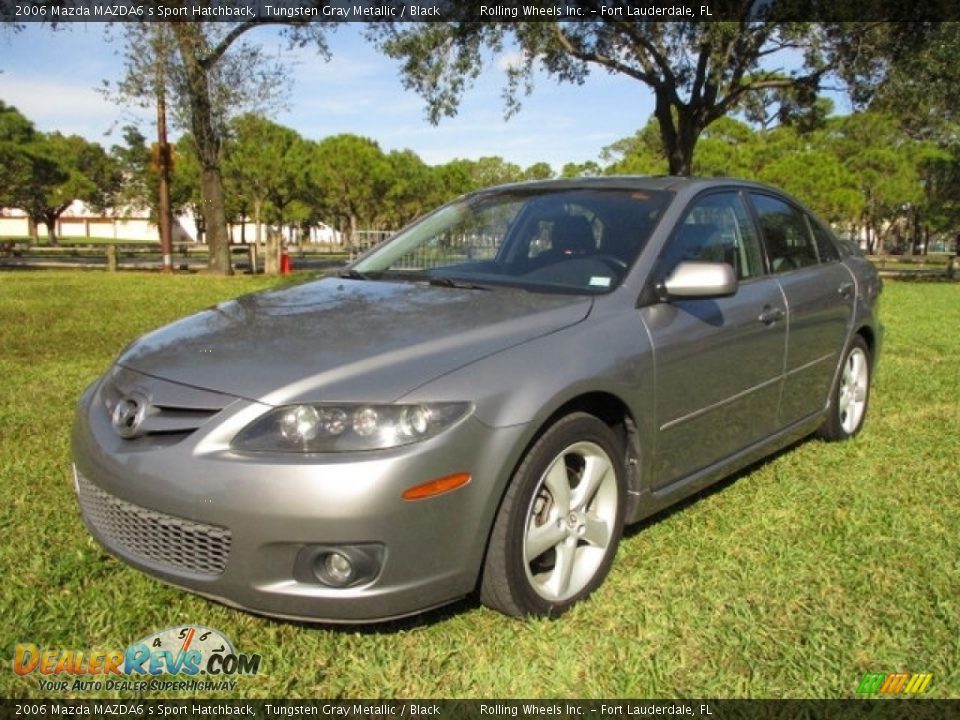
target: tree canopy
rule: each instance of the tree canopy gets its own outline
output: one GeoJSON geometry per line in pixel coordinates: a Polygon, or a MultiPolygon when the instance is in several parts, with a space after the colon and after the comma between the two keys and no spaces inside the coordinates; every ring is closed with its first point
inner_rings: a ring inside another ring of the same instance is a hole
{"type": "MultiPolygon", "coordinates": [[[[766,130],[757,129],[735,118],[722,118],[704,132],[696,148],[692,166],[695,176],[735,176],[770,183],[791,193],[840,230],[866,238],[870,251],[881,249],[884,243],[901,244],[907,236],[916,241],[928,232],[948,232],[956,220],[956,159],[929,140],[912,139],[901,131],[897,118],[881,112],[862,112],[827,119],[816,129],[805,132],[788,124],[766,130]]],[[[656,119],[652,119],[640,131],[607,147],[601,156],[607,164],[603,171],[613,174],[663,174],[668,166],[656,137],[656,119]]]]}
{"type": "MultiPolygon", "coordinates": [[[[654,93],[658,134],[671,174],[691,174],[693,151],[700,134],[713,122],[744,107],[759,93],[781,90],[780,103],[791,106],[794,113],[815,101],[819,85],[829,69],[824,29],[815,23],[776,23],[759,21],[753,3],[742,3],[738,22],[652,22],[599,13],[599,1],[575,0],[569,4],[597,14],[597,20],[511,23],[474,23],[472,8],[466,5],[459,11],[463,19],[401,27],[391,25],[381,29],[380,44],[389,55],[402,61],[403,82],[426,98],[428,117],[436,123],[442,116],[455,114],[462,94],[484,69],[485,51],[502,51],[511,41],[521,49],[522,61],[510,66],[505,94],[508,114],[518,108],[521,92],[530,92],[538,68],[564,82],[583,83],[592,70],[600,70],[634,79],[654,93]],[[790,51],[802,60],[797,70],[767,69],[767,59],[782,51],[790,51]]],[[[775,0],[768,4],[774,15],[779,3],[775,0]]]]}
{"type": "MultiPolygon", "coordinates": [[[[874,245],[948,231],[960,222],[960,120],[958,64],[953,59],[960,35],[958,23],[852,23],[768,22],[789,0],[772,0],[764,5],[773,15],[760,19],[754,2],[744,3],[739,22],[649,22],[601,14],[597,22],[474,22],[474,8],[449,6],[445,22],[377,25],[370,33],[386,53],[401,60],[403,82],[424,96],[431,121],[456,113],[460,99],[495,53],[519,50],[520,61],[509,64],[504,88],[507,113],[514,112],[540,73],[562,82],[581,83],[595,71],[624,75],[655,95],[653,116],[632,136],[611,144],[597,159],[563,165],[561,177],[610,173],[686,173],[754,178],[785,187],[839,227],[867,235],[874,245]],[[819,93],[826,78],[843,82],[858,112],[834,118],[832,102],[819,93]]],[[[266,118],[282,97],[284,67],[245,38],[258,23],[133,23],[123,26],[126,76],[113,95],[148,106],[168,95],[182,134],[177,146],[174,206],[191,206],[202,218],[214,270],[229,271],[227,223],[250,220],[278,225],[323,220],[354,236],[358,228],[393,229],[455,195],[493,184],[554,177],[555,169],[540,161],[525,168],[499,155],[455,160],[431,168],[410,150],[384,151],[374,139],[348,134],[311,140],[266,118]]],[[[63,135],[40,133],[16,110],[0,103],[0,198],[52,227],[69,194],[97,206],[117,185],[102,150],[63,135]]],[[[146,138],[136,129],[125,129],[124,144],[111,149],[122,178],[120,200],[156,208],[155,175],[146,138]]],[[[326,56],[325,23],[284,23],[291,44],[313,43],[326,56]]],[[[597,0],[571,0],[570,7],[597,9],[597,0]]]]}
{"type": "Polygon", "coordinates": [[[82,200],[95,209],[103,209],[114,204],[116,192],[121,180],[118,167],[101,146],[76,135],[66,136],[58,132],[48,134],[37,132],[29,121],[13,107],[0,102],[0,164],[5,169],[0,175],[0,205],[19,208],[26,212],[33,224],[34,232],[37,223],[45,223],[50,243],[56,243],[56,221],[74,200],[82,200]]]}
{"type": "Polygon", "coordinates": [[[149,21],[131,21],[123,25],[126,76],[114,91],[123,101],[151,105],[161,93],[169,93],[180,124],[190,132],[198,163],[202,213],[210,250],[210,270],[224,274],[231,273],[227,219],[227,201],[224,191],[221,163],[230,117],[245,110],[264,109],[277,99],[277,92],[285,86],[288,75],[284,66],[267,55],[263,48],[244,39],[248,32],[262,25],[278,25],[291,46],[314,45],[321,56],[328,56],[325,34],[331,23],[300,20],[275,22],[257,18],[241,22],[200,21],[161,23],[149,21]]]}
{"type": "Polygon", "coordinates": [[[223,165],[227,191],[235,212],[252,215],[257,231],[256,242],[260,241],[259,233],[261,221],[265,220],[282,225],[285,218],[284,214],[292,202],[306,195],[310,158],[310,145],[294,130],[277,124],[260,115],[244,114],[234,119],[224,153],[225,159],[223,165]]]}

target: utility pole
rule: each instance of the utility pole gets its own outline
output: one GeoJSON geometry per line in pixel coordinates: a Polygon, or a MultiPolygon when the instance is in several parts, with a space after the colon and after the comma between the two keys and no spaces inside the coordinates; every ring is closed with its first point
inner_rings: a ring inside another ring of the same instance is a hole
{"type": "Polygon", "coordinates": [[[170,199],[170,177],[172,166],[172,155],[167,136],[166,105],[166,74],[169,50],[164,36],[165,24],[157,24],[154,30],[154,40],[158,62],[155,71],[155,88],[157,103],[157,123],[158,141],[156,165],[159,176],[159,195],[158,222],[162,259],[162,273],[173,273],[171,227],[172,223],[170,199]]]}

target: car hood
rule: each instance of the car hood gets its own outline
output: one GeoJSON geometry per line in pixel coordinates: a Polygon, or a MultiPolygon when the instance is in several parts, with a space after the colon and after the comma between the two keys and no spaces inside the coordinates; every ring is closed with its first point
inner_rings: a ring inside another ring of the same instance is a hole
{"type": "Polygon", "coordinates": [[[577,323],[586,317],[593,303],[590,297],[533,293],[508,288],[483,290],[427,286],[421,283],[378,282],[328,278],[316,282],[244,296],[196,314],[143,336],[122,353],[117,364],[155,377],[276,405],[292,402],[391,402],[434,378],[496,352],[577,323]]]}

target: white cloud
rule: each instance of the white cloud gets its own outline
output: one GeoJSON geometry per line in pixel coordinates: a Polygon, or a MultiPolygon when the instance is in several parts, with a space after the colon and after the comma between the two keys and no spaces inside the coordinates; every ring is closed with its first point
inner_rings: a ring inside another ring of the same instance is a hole
{"type": "Polygon", "coordinates": [[[519,51],[510,51],[512,52],[507,52],[498,57],[496,64],[497,68],[504,72],[521,67],[525,61],[525,54],[519,51]]]}
{"type": "Polygon", "coordinates": [[[96,140],[118,125],[138,120],[148,122],[152,116],[151,111],[126,108],[115,105],[98,92],[92,84],[88,85],[51,78],[37,78],[21,77],[18,73],[4,72],[3,98],[6,103],[13,105],[40,130],[46,132],[59,131],[65,134],[77,134],[96,140]]]}
{"type": "MultiPolygon", "coordinates": [[[[251,35],[251,41],[262,42],[267,53],[278,57],[288,68],[292,86],[288,101],[274,108],[274,119],[313,140],[347,131],[375,139],[386,150],[410,148],[431,164],[442,163],[457,157],[475,158],[494,154],[524,166],[544,160],[558,170],[565,162],[595,159],[603,147],[634,132],[646,121],[652,102],[641,84],[619,77],[594,72],[583,86],[559,83],[539,71],[533,96],[523,98],[523,109],[508,121],[503,121],[503,71],[524,61],[517,47],[509,47],[497,57],[487,56],[486,69],[464,96],[457,115],[432,126],[425,118],[424,98],[403,87],[398,62],[385,57],[366,41],[357,27],[349,26],[329,36],[332,60],[325,63],[311,47],[289,51],[279,36],[272,37],[267,29],[251,35]]],[[[16,106],[42,130],[81,134],[106,146],[118,141],[118,128],[136,117],[145,135],[153,135],[154,109],[135,111],[112,104],[95,90],[104,77],[113,78],[122,71],[122,61],[115,56],[120,44],[104,42],[101,31],[85,26],[63,33],[32,26],[21,33],[0,36],[1,99],[16,106]],[[113,137],[103,137],[112,127],[113,137]]]]}

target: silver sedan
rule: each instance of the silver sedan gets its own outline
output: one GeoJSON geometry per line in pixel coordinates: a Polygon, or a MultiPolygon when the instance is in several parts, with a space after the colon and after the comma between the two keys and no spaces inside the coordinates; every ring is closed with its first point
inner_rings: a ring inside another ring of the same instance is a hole
{"type": "Polygon", "coordinates": [[[807,434],[842,441],[862,428],[883,331],[874,314],[881,283],[871,265],[801,205],[773,188],[740,181],[673,178],[598,178],[502,186],[465,196],[431,213],[335,277],[238,298],[150,333],[131,344],[80,399],[73,434],[76,491],[89,531],[119,558],[166,582],[249,611],[278,617],[347,622],[379,620],[415,613],[478,591],[481,602],[511,615],[557,615],[595,591],[608,572],[623,529],[807,434]]]}

